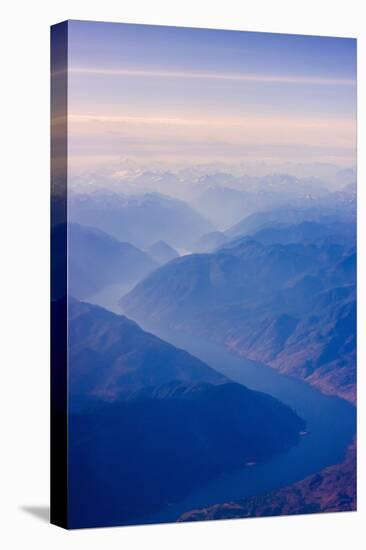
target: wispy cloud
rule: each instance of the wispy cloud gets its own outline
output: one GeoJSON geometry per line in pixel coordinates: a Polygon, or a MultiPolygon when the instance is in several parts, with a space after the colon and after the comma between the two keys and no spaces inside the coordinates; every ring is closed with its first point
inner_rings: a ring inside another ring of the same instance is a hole
{"type": "Polygon", "coordinates": [[[121,69],[88,68],[76,67],[70,67],[69,72],[81,75],[117,76],[136,77],[169,78],[194,79],[200,79],[247,82],[252,82],[273,84],[318,85],[356,86],[356,79],[351,79],[330,78],[324,77],[288,75],[290,76],[276,75],[238,74],[173,71],[153,70],[121,69]]]}
{"type": "Polygon", "coordinates": [[[86,114],[68,113],[68,119],[70,123],[92,124],[131,125],[168,126],[194,126],[211,128],[215,127],[220,129],[225,128],[231,129],[236,128],[240,131],[246,128],[250,127],[253,132],[255,130],[261,133],[264,129],[273,128],[276,132],[281,128],[300,130],[312,130],[316,132],[320,130],[324,130],[330,132],[345,130],[352,132],[354,131],[354,121],[351,119],[337,119],[300,117],[282,116],[269,116],[263,117],[253,114],[249,114],[235,118],[227,117],[202,117],[198,118],[190,116],[181,117],[160,115],[150,116],[138,116],[127,114],[115,114],[84,113],[86,114]]]}
{"type": "Polygon", "coordinates": [[[194,156],[201,149],[215,157],[219,155],[229,157],[242,154],[249,146],[253,151],[253,146],[269,148],[270,143],[274,152],[279,147],[286,148],[290,156],[294,146],[304,149],[334,149],[339,155],[341,150],[348,150],[355,147],[354,121],[345,119],[323,119],[282,116],[262,117],[249,114],[243,117],[232,118],[226,117],[164,116],[161,112],[150,115],[134,116],[130,113],[121,113],[113,115],[98,113],[81,114],[71,113],[68,116],[69,130],[73,146],[92,147],[95,155],[95,147],[104,155],[111,151],[128,150],[130,154],[144,156],[148,152],[162,158],[166,155],[190,154],[194,156]]]}
{"type": "Polygon", "coordinates": [[[159,116],[140,116],[118,115],[82,114],[69,114],[67,119],[71,122],[90,123],[112,123],[114,124],[123,123],[157,125],[167,125],[200,126],[215,123],[217,122],[204,119],[159,116]]]}

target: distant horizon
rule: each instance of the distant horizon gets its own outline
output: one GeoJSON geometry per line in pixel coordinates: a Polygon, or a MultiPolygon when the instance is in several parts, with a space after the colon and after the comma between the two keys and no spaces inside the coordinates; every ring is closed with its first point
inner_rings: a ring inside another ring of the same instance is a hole
{"type": "Polygon", "coordinates": [[[228,166],[242,164],[329,164],[339,168],[355,168],[356,161],[356,41],[352,39],[157,26],[69,21],[69,96],[68,109],[70,174],[82,175],[87,170],[104,168],[106,174],[125,157],[145,166],[189,166],[208,163],[221,163],[228,166]]]}
{"type": "Polygon", "coordinates": [[[244,191],[246,187],[245,181],[252,182],[256,180],[263,185],[264,181],[274,177],[293,178],[295,186],[299,182],[319,183],[319,189],[326,189],[330,192],[342,190],[350,185],[357,185],[357,171],[356,166],[340,166],[324,163],[271,163],[266,162],[248,163],[243,162],[233,163],[220,162],[188,164],[181,163],[143,162],[129,158],[125,159],[120,158],[102,162],[98,165],[86,165],[75,170],[69,171],[68,180],[69,189],[74,192],[109,191],[131,194],[138,194],[155,191],[170,196],[183,198],[182,191],[187,185],[198,192],[201,184],[231,188],[236,188],[244,191]],[[172,181],[166,186],[163,181],[167,177],[176,178],[180,183],[180,188],[172,186],[172,181]]]}

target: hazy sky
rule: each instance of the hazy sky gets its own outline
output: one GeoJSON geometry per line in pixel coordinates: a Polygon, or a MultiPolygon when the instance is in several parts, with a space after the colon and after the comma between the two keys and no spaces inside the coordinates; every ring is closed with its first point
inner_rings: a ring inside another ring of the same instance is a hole
{"type": "Polygon", "coordinates": [[[131,158],[145,163],[158,161],[195,163],[221,161],[232,163],[248,160],[279,160],[289,162],[329,162],[343,166],[354,165],[356,141],[356,41],[352,39],[317,37],[150,26],[72,21],[69,25],[69,158],[73,169],[120,158],[131,158]]]}

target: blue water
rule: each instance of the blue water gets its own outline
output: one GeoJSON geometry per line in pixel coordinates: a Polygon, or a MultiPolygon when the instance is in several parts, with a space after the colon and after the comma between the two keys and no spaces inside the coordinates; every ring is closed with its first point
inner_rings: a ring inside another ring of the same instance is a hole
{"type": "Polygon", "coordinates": [[[233,355],[215,344],[200,341],[197,343],[180,335],[163,333],[157,334],[178,347],[185,349],[235,381],[252,389],[269,393],[291,407],[306,421],[308,434],[302,437],[298,445],[268,462],[245,467],[232,473],[226,474],[211,481],[193,492],[182,501],[171,503],[163,509],[139,521],[139,523],[163,522],[174,521],[184,512],[209,505],[261,494],[272,491],[299,480],[327,466],[342,462],[347,447],[354,437],[356,426],[356,408],[349,403],[336,397],[327,396],[305,383],[281,374],[266,366],[233,355]]]}

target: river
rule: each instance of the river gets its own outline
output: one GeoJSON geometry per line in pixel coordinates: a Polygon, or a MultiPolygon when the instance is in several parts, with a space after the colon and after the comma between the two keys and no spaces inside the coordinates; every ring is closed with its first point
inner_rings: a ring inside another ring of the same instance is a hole
{"type": "Polygon", "coordinates": [[[175,334],[159,331],[157,335],[169,342],[188,351],[225,375],[251,389],[265,392],[275,397],[292,408],[306,421],[308,434],[302,437],[298,445],[264,463],[244,467],[240,470],[227,474],[213,480],[191,493],[182,501],[171,503],[158,512],[142,519],[137,523],[150,523],[174,521],[184,512],[210,505],[262,494],[275,490],[299,480],[330,465],[339,463],[343,460],[347,447],[354,437],[356,425],[356,410],[353,405],[337,397],[327,396],[304,382],[281,374],[265,365],[235,356],[216,344],[201,341],[195,342],[190,338],[175,334]]]}

